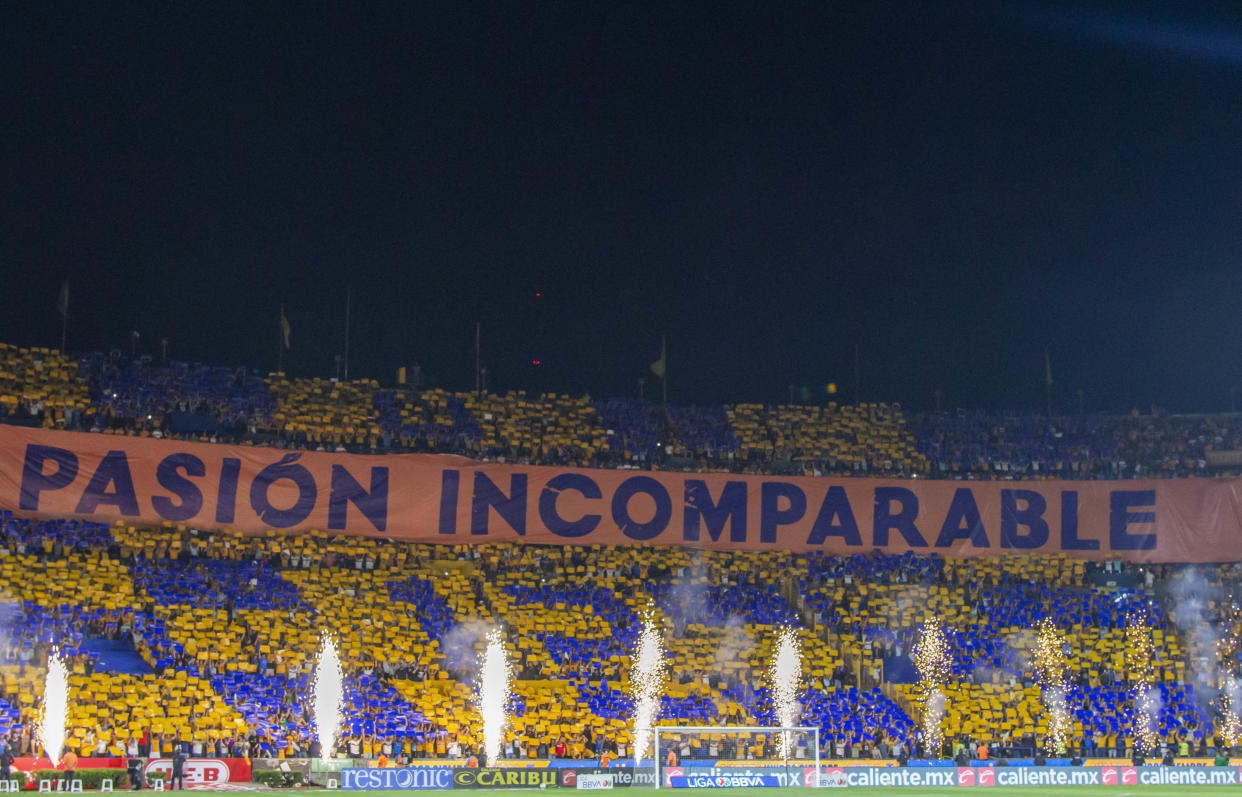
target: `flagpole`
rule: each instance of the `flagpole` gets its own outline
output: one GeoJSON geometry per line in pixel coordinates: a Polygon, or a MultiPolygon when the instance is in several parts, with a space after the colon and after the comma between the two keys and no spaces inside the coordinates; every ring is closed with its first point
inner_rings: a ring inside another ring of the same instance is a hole
{"type": "Polygon", "coordinates": [[[58,298],[57,305],[59,311],[62,316],[62,335],[60,351],[62,355],[65,354],[67,339],[67,322],[69,306],[69,280],[67,276],[62,284],[58,298]]]}
{"type": "Polygon", "coordinates": [[[347,287],[347,298],[345,320],[344,362],[344,379],[347,383],[349,379],[349,347],[350,325],[350,314],[352,294],[352,284],[347,287]]]}
{"type": "Polygon", "coordinates": [[[861,403],[860,394],[861,377],[860,374],[860,348],[857,341],[854,347],[854,372],[855,394],[855,405],[859,407],[861,403]]]}
{"type": "Polygon", "coordinates": [[[665,335],[662,335],[662,357],[664,361],[664,372],[662,376],[663,402],[666,407],[668,403],[668,365],[666,343],[665,335]]]}
{"type": "Polygon", "coordinates": [[[1047,418],[1052,418],[1052,391],[1053,383],[1049,349],[1046,345],[1045,350],[1045,375],[1047,418]]]}

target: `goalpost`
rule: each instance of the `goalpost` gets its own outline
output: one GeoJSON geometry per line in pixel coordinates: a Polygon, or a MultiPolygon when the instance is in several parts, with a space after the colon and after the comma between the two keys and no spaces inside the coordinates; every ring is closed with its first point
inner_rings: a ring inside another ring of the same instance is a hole
{"type": "Polygon", "coordinates": [[[713,766],[716,759],[737,760],[739,767],[783,769],[787,775],[791,766],[800,768],[812,765],[817,776],[821,770],[820,729],[816,727],[794,726],[656,726],[650,729],[654,739],[655,788],[663,788],[666,746],[661,744],[677,737],[734,737],[731,755],[724,755],[731,750],[717,738],[712,739],[716,744],[715,754],[706,753],[701,742],[685,761],[678,750],[679,767],[688,768],[713,766]],[[765,751],[775,748],[775,755],[755,754],[755,746],[765,751]]]}

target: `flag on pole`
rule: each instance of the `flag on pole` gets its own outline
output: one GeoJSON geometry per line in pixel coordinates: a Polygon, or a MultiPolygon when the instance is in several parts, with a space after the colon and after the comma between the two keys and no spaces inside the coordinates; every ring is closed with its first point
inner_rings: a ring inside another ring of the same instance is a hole
{"type": "Polygon", "coordinates": [[[652,373],[659,377],[664,378],[666,373],[666,350],[664,342],[662,338],[661,354],[660,358],[649,366],[652,373]]]}
{"type": "Polygon", "coordinates": [[[69,305],[69,281],[67,277],[62,283],[57,302],[57,309],[62,318],[67,318],[69,305]]]}
{"type": "Polygon", "coordinates": [[[1053,384],[1053,379],[1049,351],[1047,347],[1045,347],[1045,380],[1047,388],[1051,388],[1053,384]]]}
{"type": "Polygon", "coordinates": [[[291,348],[290,341],[291,328],[289,322],[286,318],[282,303],[280,314],[280,323],[283,343],[283,347],[287,350],[291,348]]]}

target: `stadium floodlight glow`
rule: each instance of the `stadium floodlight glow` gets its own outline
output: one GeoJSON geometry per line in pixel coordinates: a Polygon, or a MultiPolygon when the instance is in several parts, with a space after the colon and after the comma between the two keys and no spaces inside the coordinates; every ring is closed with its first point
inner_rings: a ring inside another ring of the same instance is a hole
{"type": "MultiPolygon", "coordinates": [[[[636,728],[636,733],[640,732],[653,737],[654,741],[655,775],[655,789],[663,788],[663,760],[661,756],[661,740],[669,736],[682,735],[761,733],[776,736],[776,739],[787,738],[792,734],[808,734],[813,744],[813,754],[814,770],[817,779],[821,769],[820,740],[820,731],[819,727],[803,726],[680,726],[666,725],[647,728],[636,728]]],[[[801,769],[803,765],[799,764],[797,768],[801,769]]]]}

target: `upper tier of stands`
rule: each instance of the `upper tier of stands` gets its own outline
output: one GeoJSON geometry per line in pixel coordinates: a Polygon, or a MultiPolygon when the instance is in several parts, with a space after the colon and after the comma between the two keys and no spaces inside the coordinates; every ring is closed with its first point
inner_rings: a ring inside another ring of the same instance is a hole
{"type": "Polygon", "coordinates": [[[313,449],[360,451],[434,451],[516,463],[819,475],[869,475],[953,479],[1121,478],[1213,475],[1209,452],[1242,448],[1242,415],[1112,417],[1097,415],[1058,417],[966,411],[909,415],[896,405],[879,403],[816,406],[740,404],[705,408],[666,407],[633,399],[592,400],[557,394],[451,392],[439,389],[382,388],[374,380],[339,381],[262,375],[254,370],[183,363],[156,366],[146,357],[133,361],[117,352],[86,355],[71,363],[55,351],[0,345],[0,421],[115,434],[151,435],[313,449]]]}

